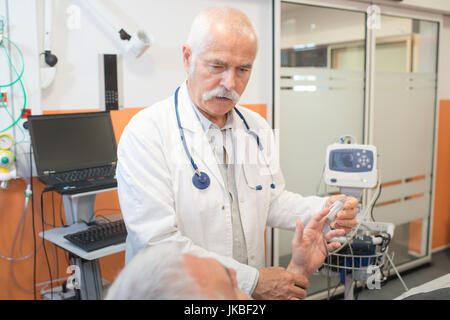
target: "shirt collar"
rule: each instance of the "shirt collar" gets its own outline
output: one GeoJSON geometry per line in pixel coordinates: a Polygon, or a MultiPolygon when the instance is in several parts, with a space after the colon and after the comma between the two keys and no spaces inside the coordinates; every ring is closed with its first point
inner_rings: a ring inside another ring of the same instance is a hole
{"type": "MultiPolygon", "coordinates": [[[[204,131],[205,132],[207,132],[211,127],[215,127],[218,128],[218,126],[205,117],[194,104],[190,98],[189,97],[190,103],[195,113],[201,124],[204,131]]],[[[232,109],[231,111],[227,113],[227,117],[226,122],[223,128],[220,129],[230,129],[232,128],[233,118],[233,114],[232,109]]]]}

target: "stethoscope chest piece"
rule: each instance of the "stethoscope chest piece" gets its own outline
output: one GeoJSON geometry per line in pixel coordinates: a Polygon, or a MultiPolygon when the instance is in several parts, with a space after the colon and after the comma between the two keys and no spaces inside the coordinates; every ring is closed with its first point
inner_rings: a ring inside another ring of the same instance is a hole
{"type": "Polygon", "coordinates": [[[200,172],[200,175],[196,173],[193,175],[192,180],[193,183],[195,187],[202,190],[207,188],[210,184],[210,179],[208,175],[204,172],[200,172]]]}

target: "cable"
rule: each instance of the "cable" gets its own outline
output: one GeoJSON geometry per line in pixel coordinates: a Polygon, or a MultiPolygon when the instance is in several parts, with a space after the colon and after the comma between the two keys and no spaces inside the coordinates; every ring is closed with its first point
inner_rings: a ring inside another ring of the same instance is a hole
{"type": "MultiPolygon", "coordinates": [[[[42,235],[42,239],[45,256],[48,268],[49,275],[50,279],[50,283],[51,283],[52,283],[52,276],[51,269],[45,244],[45,227],[44,218],[43,201],[43,197],[44,193],[52,190],[54,188],[48,187],[46,187],[41,193],[41,215],[42,235]]],[[[51,295],[52,300],[53,298],[53,288],[51,284],[50,285],[51,295]]]]}
{"type": "Polygon", "coordinates": [[[316,195],[319,196],[320,187],[322,183],[323,179],[323,177],[325,170],[325,165],[326,167],[325,163],[324,163],[321,173],[319,180],[316,186],[316,195]]]}
{"type": "MultiPolygon", "coordinates": [[[[24,131],[22,127],[22,126],[19,125],[18,127],[22,135],[22,137],[20,141],[14,141],[13,147],[15,145],[18,145],[24,142],[26,136],[24,131]]],[[[13,116],[9,111],[3,99],[2,94],[0,94],[0,101],[3,107],[8,114],[12,121],[14,122],[15,120],[13,116]]]]}
{"type": "Polygon", "coordinates": [[[369,204],[366,208],[364,212],[364,214],[357,226],[354,230],[350,236],[342,246],[331,253],[332,254],[334,254],[338,252],[343,248],[353,239],[360,227],[362,223],[366,218],[369,211],[373,206],[375,202],[377,196],[378,196],[380,190],[379,171],[378,173],[377,183],[377,187],[376,191],[369,204]]]}
{"type": "Polygon", "coordinates": [[[61,195],[60,199],[59,208],[59,214],[61,225],[61,226],[66,227],[68,226],[66,224],[63,217],[62,212],[63,197],[61,195]]]}
{"type": "MultiPolygon", "coordinates": [[[[55,259],[56,277],[57,279],[59,276],[59,263],[57,246],[52,246],[54,247],[55,259]]],[[[56,226],[55,210],[54,199],[54,192],[52,192],[52,209],[53,225],[56,226]]]]}
{"type": "MultiPolygon", "coordinates": [[[[354,254],[353,249],[351,243],[349,243],[348,246],[350,250],[352,266],[351,272],[352,280],[352,287],[355,280],[354,279],[354,271],[355,267],[354,260],[354,254]]],[[[352,289],[352,296],[354,296],[354,286],[352,289]]],[[[360,267],[361,265],[361,259],[360,262],[360,267]]]]}
{"type": "MultiPolygon", "coordinates": [[[[63,198],[61,195],[60,199],[59,208],[59,213],[61,224],[64,228],[65,227],[67,226],[63,218],[62,211],[63,198]]],[[[66,252],[63,252],[68,266],[71,265],[70,259],[69,259],[67,250],[66,252]],[[66,253],[67,253],[67,255],[65,254],[66,253]]]]}
{"type": "Polygon", "coordinates": [[[380,184],[380,190],[377,197],[376,198],[370,212],[370,215],[373,222],[375,222],[375,220],[373,214],[373,210],[375,206],[376,202],[377,202],[381,194],[382,190],[382,186],[380,184]]]}
{"type": "MultiPolygon", "coordinates": [[[[325,239],[325,235],[323,231],[322,234],[322,239],[324,244],[326,255],[325,260],[327,260],[328,265],[329,267],[330,266],[330,262],[329,257],[330,257],[328,249],[326,240],[325,239]]],[[[330,271],[328,266],[327,270],[327,284],[328,300],[330,300],[330,275],[329,273],[330,271]]]]}
{"type": "Polygon", "coordinates": [[[335,287],[332,294],[331,295],[330,299],[334,297],[338,287],[341,285],[340,280],[335,287]]]}
{"type": "Polygon", "coordinates": [[[405,290],[406,293],[409,290],[405,283],[400,275],[399,271],[398,271],[393,262],[389,256],[389,255],[386,254],[386,256],[388,259],[392,267],[397,275],[405,290]]]}
{"type": "MultiPolygon", "coordinates": [[[[387,250],[391,240],[391,236],[390,234],[386,232],[383,232],[374,236],[382,238],[382,242],[380,246],[381,247],[380,252],[386,255],[387,255],[387,250]]],[[[379,269],[382,276],[382,277],[380,285],[382,286],[386,283],[389,276],[390,275],[386,276],[383,269],[387,266],[386,262],[383,258],[383,262],[379,269]]]]}
{"type": "MultiPolygon", "coordinates": [[[[31,197],[31,192],[27,192],[32,186],[28,185],[26,193],[26,197],[24,208],[21,219],[19,223],[14,236],[10,254],[11,257],[0,256],[4,259],[10,262],[10,271],[11,277],[15,285],[21,290],[28,293],[33,293],[33,290],[26,289],[20,285],[15,276],[14,269],[14,262],[24,261],[36,255],[42,246],[40,246],[35,250],[28,254],[22,257],[13,257],[18,239],[21,232],[21,227],[23,231],[23,226],[25,226],[26,216],[28,210],[29,204],[29,200],[31,197]]],[[[22,231],[21,239],[20,241],[22,242],[24,235],[22,231]]]]}
{"type": "MultiPolygon", "coordinates": [[[[358,290],[358,282],[356,279],[354,282],[354,292],[356,291],[356,294],[354,293],[354,300],[358,300],[359,293],[358,290]]],[[[362,291],[364,287],[362,287],[361,290],[362,291]]]]}
{"type": "MultiPolygon", "coordinates": [[[[34,202],[33,184],[32,167],[33,169],[32,162],[32,144],[30,144],[30,179],[32,194],[31,198],[32,200],[32,222],[33,238],[34,252],[36,253],[36,240],[35,222],[34,217],[35,219],[34,202]]],[[[33,290],[34,300],[37,300],[36,295],[36,254],[35,254],[34,253],[33,266],[33,290]]]]}
{"type": "MultiPolygon", "coordinates": [[[[16,44],[7,37],[5,36],[3,36],[2,40],[7,40],[8,42],[14,46],[19,53],[21,58],[22,64],[22,69],[20,73],[21,74],[17,74],[16,73],[17,77],[15,80],[8,84],[0,84],[0,88],[5,88],[10,87],[20,81],[24,73],[25,66],[24,59],[23,55],[21,51],[16,44]]],[[[3,41],[1,41],[0,44],[3,48],[8,58],[10,65],[13,66],[13,64],[9,55],[6,50],[6,48],[3,43],[3,41]]]]}
{"type": "Polygon", "coordinates": [[[0,258],[5,260],[8,261],[23,261],[29,259],[34,253],[34,251],[22,257],[13,257],[14,250],[15,246],[15,244],[20,233],[21,227],[25,224],[24,219],[25,221],[27,211],[29,204],[29,199],[31,195],[27,196],[25,201],[24,208],[22,215],[19,221],[17,229],[13,239],[13,243],[12,245],[10,257],[5,256],[1,254],[0,253],[0,258]]]}
{"type": "Polygon", "coordinates": [[[6,24],[7,20],[4,16],[0,14],[0,21],[2,21],[2,24],[0,26],[1,26],[0,33],[3,33],[4,27],[6,24]]]}

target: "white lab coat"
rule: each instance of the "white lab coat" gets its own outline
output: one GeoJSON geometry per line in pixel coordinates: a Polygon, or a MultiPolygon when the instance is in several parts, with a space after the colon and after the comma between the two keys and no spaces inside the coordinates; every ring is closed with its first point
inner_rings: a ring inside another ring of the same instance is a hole
{"type": "MultiPolygon", "coordinates": [[[[147,245],[165,241],[177,241],[184,244],[184,252],[217,259],[224,265],[236,270],[239,287],[246,292],[250,292],[258,274],[257,269],[265,267],[265,252],[264,231],[267,226],[295,230],[295,220],[301,219],[304,224],[316,213],[324,207],[326,198],[301,196],[284,190],[284,179],[279,169],[277,156],[269,156],[274,147],[272,131],[266,121],[256,113],[244,107],[238,107],[251,129],[259,134],[276,186],[275,190],[270,188],[272,181],[271,175],[267,173],[265,164],[236,164],[236,180],[239,197],[239,207],[247,247],[248,265],[234,261],[232,252],[233,244],[230,200],[210,144],[192,107],[185,82],[179,90],[179,115],[189,151],[200,170],[208,174],[211,181],[209,187],[203,190],[197,189],[192,182],[194,171],[185,153],[176,119],[173,96],[141,111],[126,126],[119,143],[117,174],[119,200],[128,235],[126,242],[126,263],[147,245]],[[248,186],[262,185],[263,189],[259,191],[248,186]],[[267,136],[261,133],[270,132],[267,136]],[[243,175],[244,168],[247,180],[243,175]]],[[[247,152],[257,150],[256,139],[246,132],[242,121],[234,111],[233,136],[236,140],[235,150],[247,152]]]]}

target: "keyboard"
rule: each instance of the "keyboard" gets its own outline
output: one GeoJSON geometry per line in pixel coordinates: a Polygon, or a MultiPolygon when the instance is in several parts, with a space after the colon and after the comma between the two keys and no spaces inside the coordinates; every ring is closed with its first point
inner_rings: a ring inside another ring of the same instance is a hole
{"type": "Polygon", "coordinates": [[[63,236],[72,243],[84,250],[89,252],[103,248],[112,245],[119,244],[125,242],[127,235],[126,228],[123,220],[121,220],[103,223],[100,223],[90,227],[89,229],[74,233],[63,236]]]}
{"type": "Polygon", "coordinates": [[[58,184],[62,184],[80,181],[88,181],[106,177],[113,177],[115,174],[115,166],[106,166],[102,167],[90,168],[84,169],[71,171],[51,174],[51,178],[58,184]]]}

